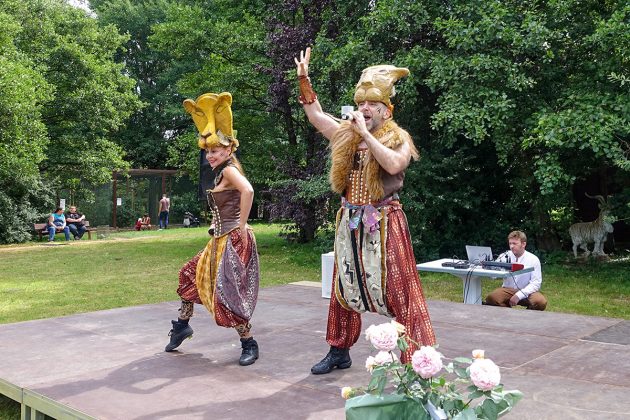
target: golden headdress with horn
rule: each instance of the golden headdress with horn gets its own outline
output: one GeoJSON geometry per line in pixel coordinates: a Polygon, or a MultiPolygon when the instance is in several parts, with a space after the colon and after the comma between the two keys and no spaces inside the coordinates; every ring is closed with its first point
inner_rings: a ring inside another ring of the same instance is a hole
{"type": "Polygon", "coordinates": [[[354,100],[356,104],[366,101],[382,102],[392,109],[390,98],[395,97],[395,90],[394,86],[395,82],[409,74],[408,68],[400,68],[390,65],[378,65],[369,67],[363,70],[361,77],[356,86],[354,100]]]}
{"type": "Polygon", "coordinates": [[[232,127],[233,122],[232,109],[231,111],[232,98],[231,94],[227,92],[223,92],[218,94],[212,93],[207,93],[200,96],[194,101],[189,99],[184,100],[183,105],[186,111],[191,115],[199,134],[198,146],[203,149],[219,146],[231,146],[231,151],[234,152],[240,144],[236,138],[236,131],[232,127]]]}

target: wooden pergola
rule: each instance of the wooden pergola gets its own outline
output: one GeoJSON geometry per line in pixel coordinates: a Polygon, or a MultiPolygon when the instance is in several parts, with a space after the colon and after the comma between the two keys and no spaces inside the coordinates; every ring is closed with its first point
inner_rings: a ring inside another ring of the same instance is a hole
{"type": "Polygon", "coordinates": [[[159,169],[130,169],[123,172],[114,171],[112,174],[112,227],[117,228],[117,176],[122,173],[133,176],[161,176],[161,194],[167,193],[167,178],[174,175],[178,172],[177,170],[159,169]]]}

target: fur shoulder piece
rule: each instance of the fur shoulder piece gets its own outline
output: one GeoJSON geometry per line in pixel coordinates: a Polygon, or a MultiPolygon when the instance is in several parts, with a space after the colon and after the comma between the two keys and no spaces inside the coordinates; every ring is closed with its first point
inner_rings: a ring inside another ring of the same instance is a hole
{"type": "Polygon", "coordinates": [[[332,164],[329,178],[332,190],[340,195],[345,191],[347,180],[351,171],[353,163],[353,158],[358,146],[361,141],[361,137],[353,130],[350,122],[343,122],[338,130],[334,134],[330,142],[332,164]]]}
{"type": "MultiPolygon", "coordinates": [[[[338,130],[334,134],[330,143],[332,165],[329,177],[332,190],[340,195],[344,193],[353,163],[353,158],[361,141],[361,137],[353,130],[350,122],[343,122],[338,130]]],[[[380,129],[372,133],[382,144],[391,149],[395,149],[404,143],[409,143],[413,159],[418,159],[418,153],[408,132],[401,128],[392,120],[388,120],[380,129]]],[[[370,195],[372,201],[379,201],[383,199],[383,187],[380,174],[381,168],[377,161],[370,155],[368,159],[366,178],[370,195]]]]}

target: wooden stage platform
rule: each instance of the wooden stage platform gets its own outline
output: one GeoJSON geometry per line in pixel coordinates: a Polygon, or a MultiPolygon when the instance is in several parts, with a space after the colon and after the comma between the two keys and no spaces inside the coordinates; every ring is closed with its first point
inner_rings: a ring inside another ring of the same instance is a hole
{"type": "MultiPolygon", "coordinates": [[[[23,418],[36,418],[39,412],[58,418],[137,419],[344,419],[344,401],[340,396],[340,387],[366,385],[369,377],[364,367],[365,358],[373,352],[362,337],[351,352],[354,363],[352,368],[320,376],[310,375],[310,367],[324,356],[328,349],[325,334],[328,301],[321,298],[319,283],[303,283],[262,289],[253,321],[254,334],[260,345],[261,357],[253,366],[239,367],[240,344],[234,331],[216,326],[204,308],[198,305],[191,323],[195,331],[193,339],[185,341],[176,353],[163,353],[171,320],[177,317],[178,302],[172,302],[109,310],[50,319],[0,325],[0,393],[23,403],[23,418]]],[[[630,412],[630,321],[433,301],[429,301],[429,307],[441,351],[446,357],[468,356],[473,349],[485,349],[486,355],[502,368],[502,381],[507,389],[519,389],[526,395],[509,417],[523,419],[629,419],[630,412]]],[[[367,313],[362,320],[364,329],[372,323],[388,322],[386,318],[367,313]]]]}

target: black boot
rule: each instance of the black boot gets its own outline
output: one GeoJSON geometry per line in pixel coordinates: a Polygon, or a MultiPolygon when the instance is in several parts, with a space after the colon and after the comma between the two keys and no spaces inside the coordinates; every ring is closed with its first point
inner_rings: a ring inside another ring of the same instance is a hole
{"type": "Polygon", "coordinates": [[[326,374],[333,370],[333,368],[344,369],[351,367],[352,363],[349,353],[349,349],[340,348],[331,346],[327,355],[318,363],[311,368],[311,373],[316,374],[326,374]]]}
{"type": "Polygon", "coordinates": [[[170,352],[176,349],[186,338],[190,338],[193,334],[193,330],[188,323],[188,321],[179,320],[177,321],[171,321],[173,328],[169,331],[170,340],[169,344],[165,348],[165,352],[170,352]]]}
{"type": "Polygon", "coordinates": [[[242,366],[252,365],[259,357],[259,349],[258,345],[256,341],[252,336],[248,338],[242,338],[240,339],[242,346],[242,353],[239,360],[239,364],[242,366]]]}

